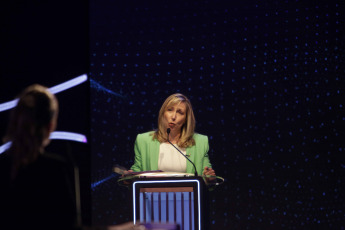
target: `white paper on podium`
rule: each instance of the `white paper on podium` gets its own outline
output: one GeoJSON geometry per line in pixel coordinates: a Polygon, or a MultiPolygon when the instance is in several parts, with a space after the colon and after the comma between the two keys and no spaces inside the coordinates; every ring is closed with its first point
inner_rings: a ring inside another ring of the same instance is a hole
{"type": "Polygon", "coordinates": [[[188,173],[172,172],[148,172],[146,173],[142,173],[135,176],[138,177],[191,177],[195,175],[193,174],[188,173]]]}

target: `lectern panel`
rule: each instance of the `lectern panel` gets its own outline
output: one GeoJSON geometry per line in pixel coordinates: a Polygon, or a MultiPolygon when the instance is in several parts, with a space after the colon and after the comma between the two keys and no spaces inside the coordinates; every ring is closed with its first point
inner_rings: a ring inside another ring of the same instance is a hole
{"type": "Polygon", "coordinates": [[[183,179],[161,179],[157,180],[151,179],[140,180],[133,182],[133,212],[134,222],[139,221],[142,223],[171,223],[178,224],[181,230],[202,230],[201,218],[202,214],[201,213],[202,202],[201,197],[201,188],[202,182],[198,179],[183,179]]]}

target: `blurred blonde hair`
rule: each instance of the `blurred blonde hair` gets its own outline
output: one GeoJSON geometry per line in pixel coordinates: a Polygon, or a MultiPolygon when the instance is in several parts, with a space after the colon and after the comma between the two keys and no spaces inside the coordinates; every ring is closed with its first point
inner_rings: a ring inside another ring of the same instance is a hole
{"type": "Polygon", "coordinates": [[[164,102],[160,109],[158,119],[158,126],[157,130],[153,133],[153,139],[157,139],[160,143],[167,141],[167,133],[165,128],[163,124],[164,114],[167,110],[168,107],[181,103],[185,103],[186,107],[186,120],[184,124],[181,129],[181,135],[177,145],[182,148],[186,148],[195,145],[195,141],[193,138],[195,127],[195,119],[191,103],[188,98],[184,95],[180,93],[176,93],[169,96],[164,102]]]}
{"type": "Polygon", "coordinates": [[[58,102],[55,96],[49,92],[48,88],[38,84],[35,84],[28,87],[19,95],[19,99],[17,105],[11,112],[6,136],[5,136],[4,141],[11,141],[12,143],[8,153],[12,155],[12,170],[11,174],[12,180],[16,175],[19,169],[35,161],[45,146],[45,142],[49,139],[50,131],[49,129],[50,125],[56,125],[56,122],[58,114],[58,102]]]}

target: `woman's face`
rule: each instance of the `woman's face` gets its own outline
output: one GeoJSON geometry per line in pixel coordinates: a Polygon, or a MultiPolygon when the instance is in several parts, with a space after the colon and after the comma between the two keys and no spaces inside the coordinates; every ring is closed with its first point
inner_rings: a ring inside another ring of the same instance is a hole
{"type": "Polygon", "coordinates": [[[186,104],[183,102],[182,102],[167,107],[165,112],[164,113],[164,121],[166,128],[170,128],[172,133],[180,133],[181,131],[182,126],[185,124],[186,118],[186,104]]]}

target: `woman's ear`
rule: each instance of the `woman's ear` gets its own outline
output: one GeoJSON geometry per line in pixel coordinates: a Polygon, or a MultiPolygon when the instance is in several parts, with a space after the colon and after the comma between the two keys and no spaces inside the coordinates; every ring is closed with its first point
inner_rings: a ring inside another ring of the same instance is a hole
{"type": "Polygon", "coordinates": [[[58,119],[52,119],[48,124],[46,127],[46,136],[44,141],[43,142],[43,146],[47,146],[50,142],[50,134],[54,131],[55,131],[57,125],[57,121],[56,120],[58,119]]]}
{"type": "Polygon", "coordinates": [[[54,131],[55,131],[56,127],[56,120],[54,119],[52,119],[50,123],[49,121],[48,127],[46,128],[48,128],[48,132],[49,134],[54,131]]]}

